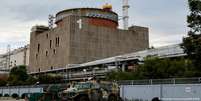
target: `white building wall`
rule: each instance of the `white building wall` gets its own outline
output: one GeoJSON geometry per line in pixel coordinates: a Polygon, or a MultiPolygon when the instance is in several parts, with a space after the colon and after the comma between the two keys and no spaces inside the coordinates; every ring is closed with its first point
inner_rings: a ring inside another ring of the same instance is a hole
{"type": "Polygon", "coordinates": [[[24,65],[24,51],[19,51],[21,52],[17,52],[11,55],[10,58],[10,67],[12,67],[20,65],[24,65]]]}
{"type": "Polygon", "coordinates": [[[26,46],[21,48],[19,48],[14,50],[10,52],[10,57],[9,66],[7,66],[7,62],[9,61],[6,61],[6,59],[8,56],[9,55],[5,55],[8,53],[2,55],[1,57],[0,55],[0,70],[10,69],[14,67],[15,66],[24,65],[29,66],[29,45],[26,46]]]}
{"type": "Polygon", "coordinates": [[[0,55],[0,69],[6,69],[7,66],[6,57],[2,55],[1,57],[0,55]]]}

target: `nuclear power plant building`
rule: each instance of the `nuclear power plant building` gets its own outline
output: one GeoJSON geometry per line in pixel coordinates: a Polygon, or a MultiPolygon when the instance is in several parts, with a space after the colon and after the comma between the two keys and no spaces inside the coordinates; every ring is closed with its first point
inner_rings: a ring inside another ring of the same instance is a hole
{"type": "Polygon", "coordinates": [[[139,51],[144,50],[148,48],[149,46],[148,28],[144,27],[134,26],[129,27],[128,30],[119,29],[118,14],[112,11],[112,9],[106,7],[102,9],[98,8],[82,8],[68,9],[57,13],[55,19],[56,27],[52,28],[47,27],[43,26],[33,26],[30,39],[30,62],[28,70],[30,73],[34,73],[57,69],[62,68],[66,68],[67,65],[72,64],[78,64],[82,63],[119,55],[139,51]]]}

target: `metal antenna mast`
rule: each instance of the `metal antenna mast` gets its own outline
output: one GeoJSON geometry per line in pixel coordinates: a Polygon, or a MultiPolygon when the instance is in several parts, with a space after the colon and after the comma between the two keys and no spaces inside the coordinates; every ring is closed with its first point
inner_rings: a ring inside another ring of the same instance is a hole
{"type": "Polygon", "coordinates": [[[49,29],[53,29],[54,23],[54,18],[56,18],[52,15],[49,15],[48,20],[48,25],[49,29]]]}
{"type": "Polygon", "coordinates": [[[128,4],[128,0],[123,0],[123,26],[126,31],[128,28],[128,22],[129,18],[128,13],[129,5],[128,4]]]}

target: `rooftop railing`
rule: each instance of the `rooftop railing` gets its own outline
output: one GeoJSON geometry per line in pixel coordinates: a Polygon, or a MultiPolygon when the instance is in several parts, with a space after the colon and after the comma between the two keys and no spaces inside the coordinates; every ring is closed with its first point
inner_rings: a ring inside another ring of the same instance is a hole
{"type": "Polygon", "coordinates": [[[150,85],[165,84],[200,84],[201,82],[201,77],[197,77],[193,78],[176,78],[162,79],[157,79],[143,80],[127,80],[119,81],[117,82],[121,85],[150,85]]]}

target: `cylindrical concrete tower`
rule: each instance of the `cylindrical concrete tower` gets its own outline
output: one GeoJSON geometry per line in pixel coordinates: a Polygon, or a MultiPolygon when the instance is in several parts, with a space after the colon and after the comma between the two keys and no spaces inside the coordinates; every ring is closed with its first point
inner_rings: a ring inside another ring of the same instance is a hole
{"type": "Polygon", "coordinates": [[[110,9],[109,10],[109,6],[105,6],[107,7],[102,9],[96,8],[77,8],[64,10],[56,14],[56,19],[55,23],[59,26],[62,22],[62,20],[66,17],[73,15],[74,16],[79,16],[79,17],[87,19],[87,22],[92,25],[104,27],[113,28],[117,28],[118,26],[118,14],[114,12],[110,9]]]}

